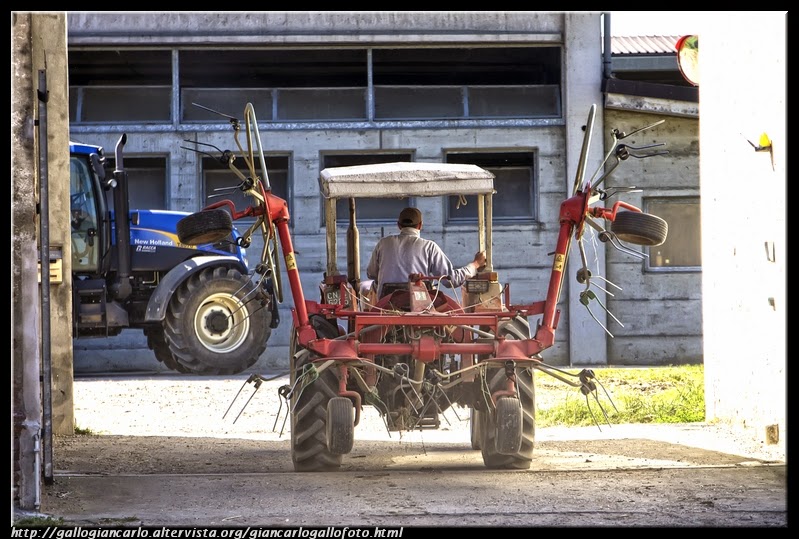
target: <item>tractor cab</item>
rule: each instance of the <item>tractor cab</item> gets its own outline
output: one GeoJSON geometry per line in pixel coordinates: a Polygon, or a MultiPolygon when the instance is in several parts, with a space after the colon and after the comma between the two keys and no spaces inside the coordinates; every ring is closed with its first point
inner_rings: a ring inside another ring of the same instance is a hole
{"type": "Polygon", "coordinates": [[[100,265],[104,253],[109,249],[110,235],[103,227],[103,220],[106,213],[106,203],[103,191],[103,183],[105,179],[105,171],[103,167],[103,151],[101,147],[70,142],[70,212],[73,272],[84,274],[94,274],[102,271],[100,265]]]}

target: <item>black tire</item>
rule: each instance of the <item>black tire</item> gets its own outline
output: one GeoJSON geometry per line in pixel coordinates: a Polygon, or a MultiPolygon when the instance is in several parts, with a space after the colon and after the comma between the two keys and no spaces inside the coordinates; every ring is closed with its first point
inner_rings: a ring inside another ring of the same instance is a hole
{"type": "Polygon", "coordinates": [[[354,442],[354,410],[352,401],[345,397],[334,397],[328,402],[327,413],[327,430],[326,434],[329,451],[333,454],[343,455],[348,453],[352,450],[354,442]]]}
{"type": "Polygon", "coordinates": [[[648,246],[655,246],[663,244],[667,238],[668,228],[667,222],[660,217],[650,214],[640,212],[628,211],[621,211],[616,214],[615,219],[611,224],[611,230],[619,240],[632,244],[648,246]]]}
{"type": "Polygon", "coordinates": [[[188,215],[177,222],[176,229],[179,240],[186,245],[199,245],[213,243],[220,241],[226,238],[231,234],[233,227],[231,215],[225,209],[212,209],[198,212],[188,215]]]}
{"type": "Polygon", "coordinates": [[[338,397],[338,378],[333,368],[327,368],[317,378],[307,372],[314,356],[310,351],[300,349],[297,344],[296,330],[292,329],[290,344],[290,359],[291,371],[290,380],[293,391],[291,398],[291,453],[295,472],[335,471],[341,467],[342,455],[333,453],[329,450],[327,440],[328,402],[338,397]],[[299,377],[303,377],[299,385],[297,381],[299,377]]]}
{"type": "Polygon", "coordinates": [[[471,447],[473,450],[477,450],[481,449],[482,430],[481,427],[482,417],[482,412],[472,407],[470,409],[470,437],[471,447]]]}
{"type": "Polygon", "coordinates": [[[154,352],[156,359],[169,369],[181,373],[190,373],[191,371],[179,363],[174,357],[160,328],[144,329],[144,333],[147,338],[148,347],[154,352]]]}
{"type": "MultiPolygon", "coordinates": [[[[481,449],[485,466],[492,469],[529,469],[533,456],[535,437],[535,398],[534,369],[517,367],[515,371],[517,396],[522,411],[521,434],[521,448],[513,454],[502,454],[497,449],[497,414],[491,403],[490,395],[494,392],[506,388],[507,380],[504,366],[488,367],[483,373],[484,399],[490,409],[481,413],[481,449]]],[[[499,324],[498,333],[509,338],[529,338],[530,332],[529,323],[524,319],[518,318],[499,324]]]]}
{"type": "Polygon", "coordinates": [[[521,450],[522,436],[522,413],[520,401],[517,398],[505,397],[499,399],[496,406],[497,426],[497,430],[495,442],[497,452],[504,455],[513,455],[521,450]]]}
{"type": "Polygon", "coordinates": [[[271,332],[270,324],[272,315],[269,307],[262,305],[254,291],[256,284],[247,276],[235,269],[222,267],[209,267],[196,273],[185,280],[173,295],[168,305],[164,327],[164,332],[170,350],[177,361],[192,373],[206,375],[227,375],[240,373],[253,365],[264,351],[271,332]]]}

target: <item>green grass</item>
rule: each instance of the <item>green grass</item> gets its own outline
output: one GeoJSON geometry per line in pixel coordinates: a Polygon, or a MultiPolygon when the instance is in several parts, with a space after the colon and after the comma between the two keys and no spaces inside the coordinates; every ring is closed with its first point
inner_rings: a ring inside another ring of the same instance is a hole
{"type": "Polygon", "coordinates": [[[36,516],[34,517],[25,517],[13,523],[13,526],[18,527],[30,528],[33,527],[41,527],[60,526],[64,524],[63,518],[55,518],[43,516],[36,516]]]}
{"type": "Polygon", "coordinates": [[[76,435],[87,435],[91,436],[97,434],[89,428],[84,428],[77,426],[75,426],[74,431],[76,435]]]}
{"type": "Polygon", "coordinates": [[[541,372],[536,373],[536,393],[537,399],[536,422],[537,426],[586,426],[595,424],[648,423],[684,423],[705,421],[704,382],[703,366],[698,365],[643,368],[638,367],[616,368],[594,368],[597,393],[588,395],[588,402],[579,389],[570,386],[541,372]]]}

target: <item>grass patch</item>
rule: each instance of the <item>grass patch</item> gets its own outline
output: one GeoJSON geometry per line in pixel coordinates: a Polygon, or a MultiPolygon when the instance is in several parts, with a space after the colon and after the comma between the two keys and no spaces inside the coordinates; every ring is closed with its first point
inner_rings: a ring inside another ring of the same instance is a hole
{"type": "Polygon", "coordinates": [[[679,423],[700,422],[705,420],[704,379],[703,365],[688,365],[645,368],[634,367],[620,368],[594,368],[598,402],[594,395],[588,395],[588,403],[580,391],[543,373],[536,373],[536,389],[537,401],[545,400],[553,404],[536,406],[536,426],[586,426],[595,424],[648,423],[679,423]],[[557,396],[549,394],[546,399],[538,399],[539,395],[543,397],[547,392],[556,392],[557,396]]]}
{"type": "Polygon", "coordinates": [[[13,526],[18,527],[32,528],[33,527],[41,527],[60,526],[64,524],[63,518],[55,518],[43,516],[34,516],[32,517],[25,517],[18,520],[13,523],[13,526]]]}

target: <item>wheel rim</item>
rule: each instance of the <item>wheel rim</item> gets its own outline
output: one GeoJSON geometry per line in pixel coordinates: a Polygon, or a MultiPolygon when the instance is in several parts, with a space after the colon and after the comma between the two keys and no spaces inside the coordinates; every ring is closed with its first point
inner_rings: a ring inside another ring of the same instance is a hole
{"type": "Polygon", "coordinates": [[[207,298],[197,311],[194,320],[194,328],[198,341],[207,349],[214,352],[225,353],[235,350],[244,343],[249,332],[249,324],[248,311],[237,298],[228,294],[215,294],[207,298]]]}

